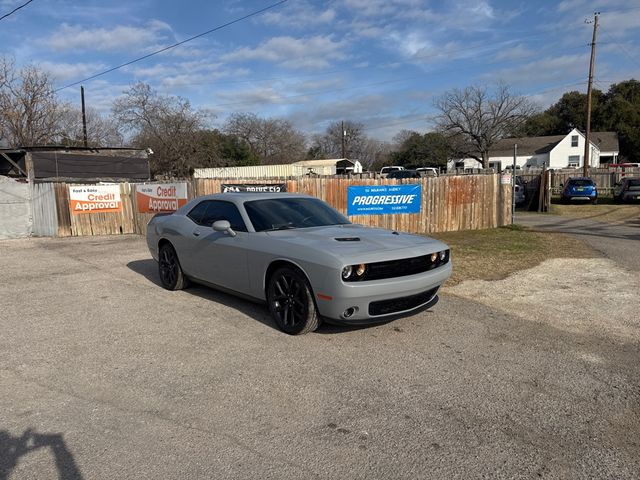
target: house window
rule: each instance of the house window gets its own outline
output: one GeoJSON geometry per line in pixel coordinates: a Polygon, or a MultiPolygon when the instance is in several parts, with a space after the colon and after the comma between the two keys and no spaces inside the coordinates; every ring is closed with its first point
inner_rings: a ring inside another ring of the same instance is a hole
{"type": "Polygon", "coordinates": [[[579,139],[578,135],[572,135],[571,140],[571,147],[578,147],[578,139],[579,139]]]}
{"type": "Polygon", "coordinates": [[[568,159],[568,168],[578,168],[580,163],[580,156],[569,156],[568,159]]]}

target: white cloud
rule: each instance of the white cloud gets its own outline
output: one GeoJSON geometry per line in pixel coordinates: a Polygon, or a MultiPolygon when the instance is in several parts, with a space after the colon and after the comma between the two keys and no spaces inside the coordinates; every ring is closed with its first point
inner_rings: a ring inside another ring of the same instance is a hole
{"type": "Polygon", "coordinates": [[[286,9],[269,11],[262,15],[261,20],[265,24],[283,27],[290,27],[298,29],[307,29],[311,26],[333,23],[336,18],[337,13],[334,8],[319,9],[307,2],[297,2],[290,5],[286,9]]]}
{"type": "Polygon", "coordinates": [[[70,63],[46,61],[36,63],[38,67],[47,72],[58,82],[64,82],[70,80],[89,76],[106,68],[106,65],[102,63],[70,63]]]}
{"type": "Polygon", "coordinates": [[[348,58],[344,51],[346,47],[345,42],[336,42],[329,36],[316,36],[308,38],[295,38],[288,36],[272,37],[256,48],[243,47],[222,56],[222,62],[237,61],[250,61],[254,60],[265,61],[279,64],[285,67],[294,68],[320,69],[329,66],[331,60],[342,60],[348,58]]]}
{"type": "Polygon", "coordinates": [[[487,73],[482,76],[485,80],[500,80],[512,85],[521,85],[542,84],[551,81],[563,80],[569,78],[574,78],[582,74],[586,75],[588,67],[589,54],[580,54],[578,55],[565,55],[554,57],[549,57],[516,66],[487,73]]]}
{"type": "Polygon", "coordinates": [[[46,40],[46,44],[57,51],[65,51],[69,50],[78,51],[94,50],[107,52],[112,51],[132,50],[136,51],[143,50],[149,44],[159,42],[170,29],[166,23],[152,19],[145,27],[140,27],[119,25],[109,29],[103,28],[92,29],[68,24],[63,24],[46,40]]]}
{"type": "Polygon", "coordinates": [[[499,62],[502,61],[507,61],[520,60],[532,56],[535,52],[525,47],[521,43],[511,48],[508,48],[501,50],[495,55],[494,60],[499,62]]]}

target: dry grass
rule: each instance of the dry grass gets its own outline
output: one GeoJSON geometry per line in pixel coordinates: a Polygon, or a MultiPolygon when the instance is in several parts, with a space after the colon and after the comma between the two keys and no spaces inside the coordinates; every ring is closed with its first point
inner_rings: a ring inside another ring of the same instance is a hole
{"type": "Polygon", "coordinates": [[[455,285],[464,280],[476,279],[493,280],[501,279],[515,272],[536,266],[543,261],[550,258],[590,258],[597,257],[598,253],[577,239],[566,235],[551,233],[534,232],[517,225],[493,229],[433,234],[432,236],[447,243],[452,248],[452,258],[454,263],[453,274],[447,285],[455,285]]]}
{"type": "Polygon", "coordinates": [[[583,204],[568,204],[552,203],[550,213],[575,218],[585,218],[603,222],[623,222],[640,219],[640,204],[617,204],[606,202],[610,199],[598,199],[599,205],[583,204]]]}

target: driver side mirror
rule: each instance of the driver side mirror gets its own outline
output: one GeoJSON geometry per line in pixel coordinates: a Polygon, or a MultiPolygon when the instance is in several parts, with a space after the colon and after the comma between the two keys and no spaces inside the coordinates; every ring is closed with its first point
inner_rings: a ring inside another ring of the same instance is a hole
{"type": "Polygon", "coordinates": [[[219,220],[215,222],[214,222],[212,226],[213,230],[217,232],[222,232],[229,235],[233,237],[236,236],[236,232],[232,229],[229,221],[225,220],[219,220]]]}

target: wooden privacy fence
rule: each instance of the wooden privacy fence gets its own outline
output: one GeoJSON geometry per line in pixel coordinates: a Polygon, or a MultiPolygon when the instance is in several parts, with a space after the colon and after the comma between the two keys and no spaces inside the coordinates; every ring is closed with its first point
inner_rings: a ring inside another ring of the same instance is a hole
{"type": "MultiPolygon", "coordinates": [[[[626,176],[636,177],[640,177],[640,168],[591,168],[589,171],[589,176],[596,184],[600,195],[607,196],[613,194],[613,189],[616,183],[626,176]]],[[[583,173],[581,169],[572,169],[570,170],[565,169],[561,170],[550,170],[550,187],[553,194],[559,195],[562,190],[562,185],[571,177],[581,177],[583,173]]],[[[539,178],[540,171],[532,172],[527,171],[520,174],[523,178],[528,181],[534,178],[539,178]]]]}
{"type": "MultiPolygon", "coordinates": [[[[323,199],[346,216],[347,210],[347,190],[349,186],[366,185],[383,185],[422,184],[421,212],[413,214],[358,215],[349,217],[352,222],[367,225],[415,233],[427,233],[492,228],[511,223],[511,185],[501,185],[500,175],[465,175],[459,176],[426,177],[419,179],[396,180],[390,179],[358,179],[327,177],[315,177],[288,179],[197,179],[186,181],[188,198],[221,192],[221,184],[286,183],[288,192],[304,193],[323,199]]],[[[135,184],[119,183],[123,210],[118,212],[71,214],[69,206],[69,183],[43,183],[34,185],[34,208],[37,204],[38,217],[34,217],[34,231],[37,235],[66,237],[71,236],[129,234],[146,234],[146,226],[153,214],[139,213],[136,203],[135,184]]]]}

